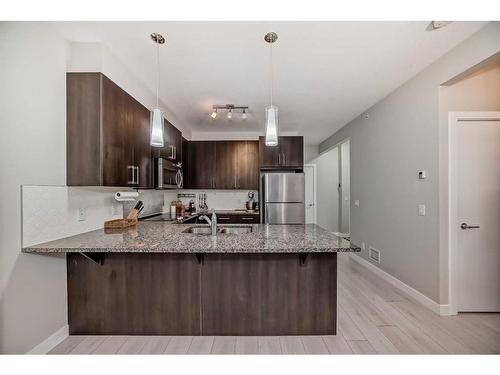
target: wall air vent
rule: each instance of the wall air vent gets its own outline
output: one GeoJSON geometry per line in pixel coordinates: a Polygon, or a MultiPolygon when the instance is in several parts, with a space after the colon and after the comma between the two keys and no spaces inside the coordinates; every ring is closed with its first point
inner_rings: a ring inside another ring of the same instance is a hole
{"type": "Polygon", "coordinates": [[[369,259],[377,263],[380,263],[380,251],[370,246],[369,248],[368,255],[369,259]]]}

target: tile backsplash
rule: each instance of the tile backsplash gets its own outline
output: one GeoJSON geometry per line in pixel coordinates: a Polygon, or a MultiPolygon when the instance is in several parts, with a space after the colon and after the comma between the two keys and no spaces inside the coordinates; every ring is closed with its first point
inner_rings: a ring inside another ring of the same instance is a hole
{"type": "MultiPolygon", "coordinates": [[[[177,190],[175,196],[169,191],[165,196],[165,207],[168,207],[173,199],[177,199],[177,193],[189,194],[193,194],[197,197],[199,193],[205,192],[207,195],[207,204],[209,209],[214,208],[220,210],[225,210],[244,209],[246,201],[248,200],[248,194],[249,190],[196,190],[185,189],[181,190],[177,190]]],[[[187,204],[191,198],[181,198],[181,201],[185,204],[187,204]]],[[[254,200],[258,200],[258,193],[256,190],[254,200]]],[[[196,197],[195,204],[198,204],[196,197]]]]}
{"type": "MultiPolygon", "coordinates": [[[[128,190],[117,188],[50,186],[23,185],[21,189],[22,195],[22,240],[23,246],[28,246],[103,228],[105,220],[121,218],[128,213],[136,202],[118,202],[114,199],[114,195],[117,191],[128,190]],[[79,213],[79,209],[83,209],[83,217],[79,213]]],[[[141,213],[141,216],[162,211],[162,207],[164,199],[164,192],[152,190],[139,190],[139,199],[144,202],[145,207],[141,213]]]]}

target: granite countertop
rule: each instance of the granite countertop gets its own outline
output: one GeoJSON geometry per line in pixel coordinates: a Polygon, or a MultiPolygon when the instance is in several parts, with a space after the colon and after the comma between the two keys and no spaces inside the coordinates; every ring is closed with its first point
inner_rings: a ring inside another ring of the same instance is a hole
{"type": "Polygon", "coordinates": [[[177,253],[293,253],[316,252],[355,252],[360,251],[359,247],[352,246],[350,242],[333,234],[314,224],[300,225],[277,225],[255,224],[251,225],[229,224],[223,227],[231,227],[252,226],[253,232],[244,234],[218,234],[217,236],[182,233],[186,228],[207,225],[175,224],[171,222],[139,222],[136,226],[120,230],[107,230],[101,229],[57,240],[23,248],[23,252],[30,253],[100,252],[110,253],[115,252],[177,253]]]}

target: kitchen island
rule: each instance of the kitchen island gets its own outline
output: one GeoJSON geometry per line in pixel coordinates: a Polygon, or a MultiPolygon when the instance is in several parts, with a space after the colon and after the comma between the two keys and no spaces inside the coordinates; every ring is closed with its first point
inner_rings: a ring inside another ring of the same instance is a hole
{"type": "Polygon", "coordinates": [[[194,228],[206,228],[206,226],[157,222],[139,222],[135,227],[116,231],[98,230],[42,244],[23,248],[24,253],[67,253],[68,315],[70,334],[128,335],[336,335],[337,299],[337,252],[360,251],[347,241],[315,225],[223,225],[246,233],[209,235],[186,233],[194,228]]]}

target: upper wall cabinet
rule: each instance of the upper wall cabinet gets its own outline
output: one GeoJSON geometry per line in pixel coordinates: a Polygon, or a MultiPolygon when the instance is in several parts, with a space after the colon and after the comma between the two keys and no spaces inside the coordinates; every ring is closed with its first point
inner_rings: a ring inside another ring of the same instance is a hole
{"type": "Polygon", "coordinates": [[[152,188],[152,172],[151,147],[149,143],[149,110],[101,73],[67,73],[67,186],[106,186],[148,188],[152,188]]]}
{"type": "Polygon", "coordinates": [[[192,141],[187,143],[187,156],[184,168],[186,179],[185,187],[196,189],[239,189],[258,190],[258,141],[192,141]]]}
{"type": "Polygon", "coordinates": [[[186,165],[183,170],[187,176],[184,187],[188,188],[215,189],[216,187],[216,142],[212,141],[196,141],[192,142],[188,142],[187,148],[186,165]]]}
{"type": "Polygon", "coordinates": [[[160,148],[152,147],[154,157],[159,157],[170,160],[175,163],[182,162],[182,133],[173,125],[166,119],[164,119],[164,147],[160,148]]]}
{"type": "Polygon", "coordinates": [[[279,136],[277,146],[265,146],[265,137],[259,137],[259,165],[261,169],[303,169],[303,136],[279,136]]]}

